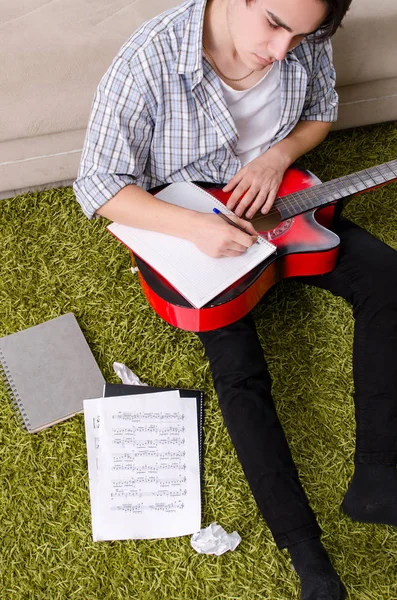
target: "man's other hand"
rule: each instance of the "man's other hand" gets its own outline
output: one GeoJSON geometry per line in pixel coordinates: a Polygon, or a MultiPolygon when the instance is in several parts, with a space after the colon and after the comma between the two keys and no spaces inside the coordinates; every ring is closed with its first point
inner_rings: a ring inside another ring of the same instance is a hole
{"type": "Polygon", "coordinates": [[[252,161],[242,168],[238,172],[228,183],[223,189],[224,193],[233,191],[227,203],[227,208],[234,211],[237,215],[252,218],[259,210],[264,214],[268,213],[274,202],[288,164],[283,159],[279,152],[274,147],[252,161]]]}

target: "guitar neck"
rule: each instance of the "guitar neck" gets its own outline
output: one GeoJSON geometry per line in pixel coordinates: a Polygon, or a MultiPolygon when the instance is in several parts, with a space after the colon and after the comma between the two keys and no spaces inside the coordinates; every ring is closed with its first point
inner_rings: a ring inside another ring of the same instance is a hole
{"type": "Polygon", "coordinates": [[[361,193],[397,180],[397,160],[393,160],[383,164],[356,172],[356,173],[338,178],[276,199],[274,206],[280,213],[282,220],[286,219],[319,207],[324,206],[338,200],[361,193]]]}

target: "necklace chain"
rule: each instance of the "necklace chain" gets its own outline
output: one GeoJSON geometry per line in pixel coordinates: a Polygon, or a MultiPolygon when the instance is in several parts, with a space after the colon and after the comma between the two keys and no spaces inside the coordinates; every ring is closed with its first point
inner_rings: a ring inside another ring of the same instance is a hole
{"type": "Polygon", "coordinates": [[[243,80],[247,78],[253,74],[255,70],[255,69],[250,72],[246,75],[240,78],[231,78],[225,75],[219,68],[214,59],[212,55],[203,43],[203,48],[206,54],[208,55],[212,62],[215,68],[222,77],[230,81],[234,82],[238,82],[243,80]]]}

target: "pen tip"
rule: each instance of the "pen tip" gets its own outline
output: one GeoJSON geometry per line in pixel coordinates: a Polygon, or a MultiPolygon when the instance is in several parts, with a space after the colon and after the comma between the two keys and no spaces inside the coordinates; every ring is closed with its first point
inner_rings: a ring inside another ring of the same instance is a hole
{"type": "Polygon", "coordinates": [[[219,209],[215,208],[213,208],[213,212],[216,214],[219,214],[220,213],[219,209]]]}

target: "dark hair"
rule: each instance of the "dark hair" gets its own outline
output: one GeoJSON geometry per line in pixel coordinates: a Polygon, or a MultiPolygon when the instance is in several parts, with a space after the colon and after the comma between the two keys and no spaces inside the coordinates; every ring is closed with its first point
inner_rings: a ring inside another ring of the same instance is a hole
{"type": "Polygon", "coordinates": [[[330,38],[337,30],[341,25],[341,23],[347,11],[349,10],[352,0],[319,0],[326,4],[328,8],[327,16],[319,29],[319,38],[323,40],[330,38]]]}
{"type": "MultiPolygon", "coordinates": [[[[326,4],[328,8],[327,16],[319,28],[318,31],[317,39],[321,40],[325,40],[331,37],[341,25],[341,23],[347,11],[349,10],[352,0],[317,0],[326,4]]],[[[256,0],[245,0],[247,6],[256,0]]]]}

